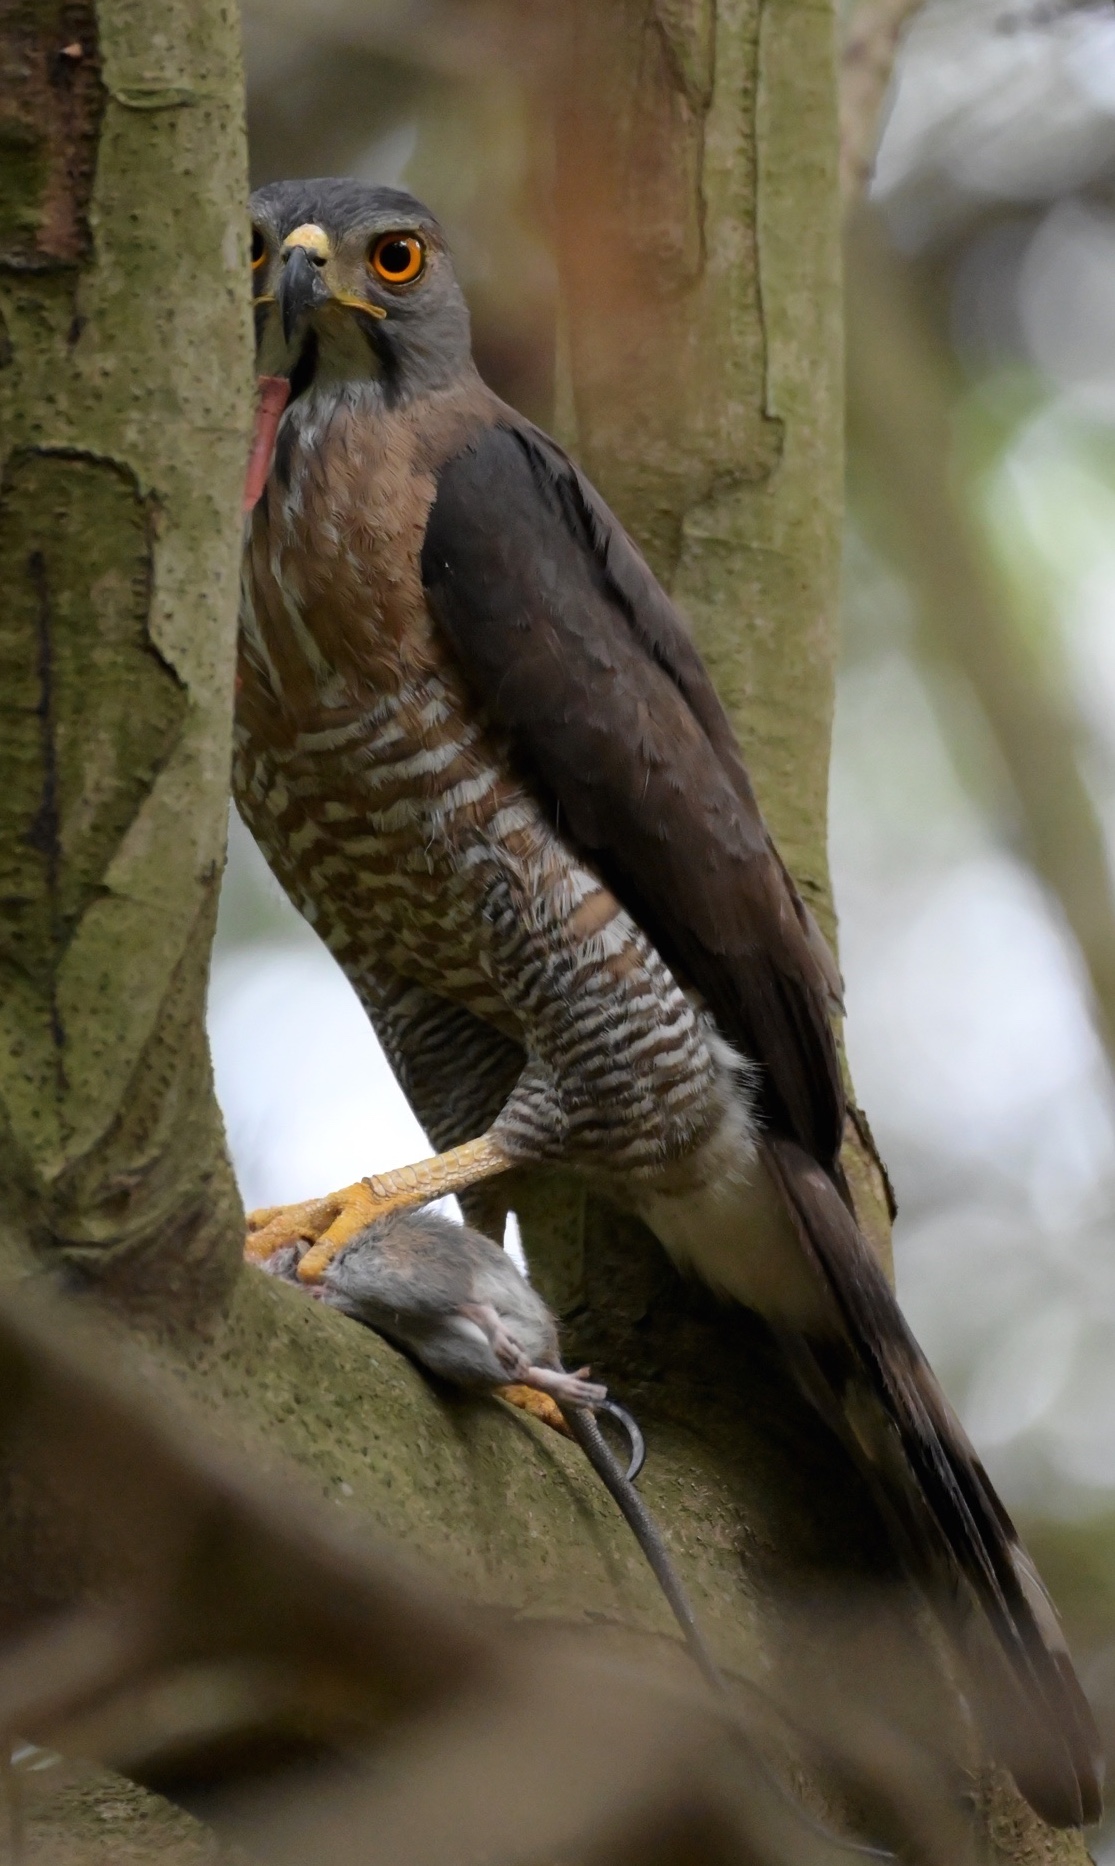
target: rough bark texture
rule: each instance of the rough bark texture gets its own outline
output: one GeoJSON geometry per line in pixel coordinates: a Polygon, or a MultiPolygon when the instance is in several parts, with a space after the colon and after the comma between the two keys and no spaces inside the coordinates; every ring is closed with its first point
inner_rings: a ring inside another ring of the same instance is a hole
{"type": "MultiPolygon", "coordinates": [[[[559,401],[568,440],[688,615],[737,730],[765,814],[802,892],[830,934],[836,930],[827,863],[827,790],[836,652],[843,471],[841,325],[834,20],[826,0],[780,8],[748,0],[662,0],[651,8],[621,0],[611,8],[578,7],[557,97],[557,243],[564,293],[559,401]]],[[[889,1197],[865,1129],[851,1136],[847,1165],[869,1236],[889,1263],[889,1197]]]]}
{"type": "Polygon", "coordinates": [[[0,57],[5,76],[0,164],[0,288],[8,365],[0,371],[0,428],[5,436],[0,541],[4,608],[0,623],[0,1223],[13,1249],[32,1243],[43,1262],[91,1268],[132,1288],[158,1283],[182,1313],[210,1305],[234,1278],[239,1210],[210,1083],[201,1011],[224,844],[238,534],[236,509],[251,380],[244,292],[243,157],[235,19],[218,3],[168,5],[153,41],[149,9],[133,3],[94,9],[83,0],[23,0],[5,10],[0,57]]]}
{"type": "MultiPolygon", "coordinates": [[[[475,1600],[588,1625],[642,1651],[676,1651],[667,1614],[619,1519],[569,1445],[504,1408],[445,1394],[381,1341],[252,1271],[235,1276],[241,1220],[212,1099],[200,1014],[225,817],[239,489],[250,387],[240,98],[233,19],[217,0],[175,0],[160,10],[158,39],[139,0],[103,0],[97,16],[68,0],[26,1],[9,13],[3,57],[15,80],[0,164],[3,310],[15,368],[0,374],[5,410],[0,828],[3,850],[2,1212],[13,1270],[66,1265],[178,1326],[132,1332],[135,1355],[264,1468],[292,1459],[328,1507],[355,1512],[434,1565],[475,1600]]],[[[570,378],[583,458],[689,611],[738,725],[764,807],[806,895],[831,920],[823,829],[835,644],[841,464],[837,148],[832,20],[825,0],[621,0],[584,3],[571,10],[576,51],[558,102],[558,241],[566,292],[570,378]]],[[[661,1521],[724,1665],[743,1676],[833,1692],[830,1720],[904,1727],[970,1765],[974,1750],[946,1664],[900,1580],[867,1495],[833,1442],[792,1393],[760,1325],[681,1285],[652,1239],[541,1177],[515,1189],[540,1278],[566,1315],[571,1340],[641,1413],[651,1449],[643,1493],[661,1521]],[[834,1608],[876,1601],[871,1639],[857,1639],[834,1608]]],[[[67,1599],[86,1579],[65,1530],[23,1489],[6,1515],[0,1577],[9,1608],[67,1599]]],[[[1008,1794],[1019,1843],[997,1858],[1080,1859],[1076,1841],[1052,1841],[1008,1794]]],[[[848,1783],[814,1768],[801,1779],[806,1800],[839,1818],[848,1783]]],[[[879,1180],[863,1147],[856,1182],[884,1237],[879,1180]]]]}

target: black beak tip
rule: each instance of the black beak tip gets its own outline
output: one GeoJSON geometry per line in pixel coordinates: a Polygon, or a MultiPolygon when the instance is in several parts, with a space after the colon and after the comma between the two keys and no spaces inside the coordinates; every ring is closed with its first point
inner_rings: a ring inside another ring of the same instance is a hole
{"type": "Polygon", "coordinates": [[[326,301],[329,295],[317,267],[302,248],[295,248],[285,262],[277,293],[285,342],[290,345],[300,324],[306,315],[326,301]]]}

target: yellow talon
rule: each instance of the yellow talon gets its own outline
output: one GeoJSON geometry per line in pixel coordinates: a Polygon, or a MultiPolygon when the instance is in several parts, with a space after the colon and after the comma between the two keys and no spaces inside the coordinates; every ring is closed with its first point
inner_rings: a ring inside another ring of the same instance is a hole
{"type": "Polygon", "coordinates": [[[245,1255],[250,1262],[262,1263],[290,1243],[304,1242],[310,1245],[298,1264],[299,1281],[317,1283],[337,1252],[368,1226],[395,1211],[420,1206],[504,1172],[514,1164],[497,1141],[486,1134],[434,1158],[360,1181],[324,1197],[286,1206],[259,1209],[249,1215],[245,1255]]]}
{"type": "Polygon", "coordinates": [[[549,1395],[537,1389],[516,1383],[495,1388],[496,1396],[536,1418],[568,1438],[572,1436],[563,1414],[554,1399],[549,1395]]]}
{"type": "Polygon", "coordinates": [[[339,1250],[370,1225],[394,1212],[426,1201],[402,1192],[385,1198],[375,1196],[374,1181],[365,1181],[346,1192],[359,1195],[348,1199],[333,1220],[299,1261],[297,1274],[300,1281],[310,1283],[319,1281],[327,1267],[339,1250]]]}
{"type": "Polygon", "coordinates": [[[332,1244],[318,1270],[305,1280],[315,1281],[336,1250],[382,1214],[382,1206],[374,1198],[364,1181],[323,1197],[285,1206],[260,1209],[249,1214],[245,1258],[256,1263],[262,1263],[284,1246],[294,1242],[307,1242],[316,1248],[327,1240],[332,1244]]]}

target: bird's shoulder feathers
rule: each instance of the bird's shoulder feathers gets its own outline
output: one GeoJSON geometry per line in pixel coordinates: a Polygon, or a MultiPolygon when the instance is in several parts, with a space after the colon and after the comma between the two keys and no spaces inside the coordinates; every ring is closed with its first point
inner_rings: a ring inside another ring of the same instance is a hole
{"type": "Polygon", "coordinates": [[[511,737],[557,822],[576,842],[682,977],[704,995],[726,1036],[763,1068],[763,1113],[825,1163],[836,1162],[845,1108],[828,1012],[832,988],[821,938],[770,841],[726,716],[681,616],[604,502],[554,442],[492,398],[459,449],[429,463],[437,483],[422,545],[421,572],[428,604],[479,701],[511,737]]]}

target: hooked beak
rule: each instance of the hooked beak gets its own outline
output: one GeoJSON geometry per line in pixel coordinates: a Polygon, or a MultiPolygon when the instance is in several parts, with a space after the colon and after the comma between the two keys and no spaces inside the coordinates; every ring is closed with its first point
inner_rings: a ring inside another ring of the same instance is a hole
{"type": "Polygon", "coordinates": [[[310,313],[329,302],[331,295],[321,274],[320,260],[315,260],[303,245],[296,245],[284,256],[283,269],[276,294],[286,343],[290,345],[298,327],[310,313]]]}
{"type": "MultiPolygon", "coordinates": [[[[289,234],[282,243],[282,270],[275,295],[279,310],[285,343],[289,349],[297,330],[307,317],[326,306],[351,309],[373,318],[386,318],[387,311],[364,297],[329,288],[322,271],[333,254],[333,244],[327,233],[317,223],[306,223],[289,234]]],[[[266,294],[254,300],[257,305],[267,304],[272,300],[266,294]]]]}

